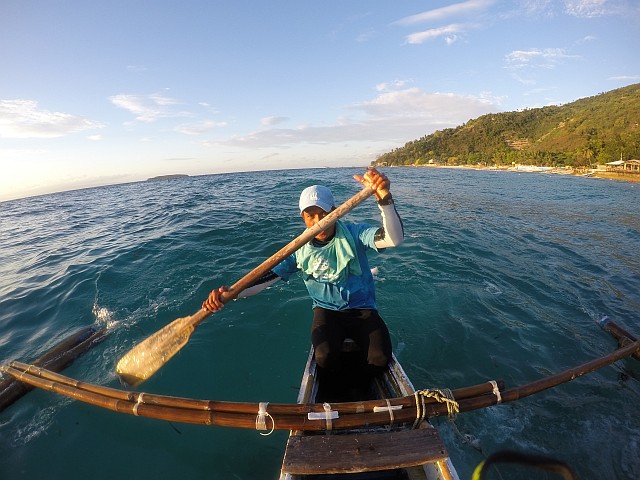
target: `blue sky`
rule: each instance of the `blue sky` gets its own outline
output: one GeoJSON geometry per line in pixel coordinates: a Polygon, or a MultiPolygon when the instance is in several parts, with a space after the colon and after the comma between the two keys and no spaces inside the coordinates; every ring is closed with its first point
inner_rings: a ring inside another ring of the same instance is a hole
{"type": "Polygon", "coordinates": [[[640,2],[634,0],[499,1],[495,0],[439,1],[322,0],[218,1],[65,1],[4,0],[0,5],[0,201],[68,189],[141,180],[157,175],[179,173],[194,175],[236,171],[325,166],[365,166],[381,154],[441,128],[454,127],[482,114],[566,103],[640,81],[640,2]]]}

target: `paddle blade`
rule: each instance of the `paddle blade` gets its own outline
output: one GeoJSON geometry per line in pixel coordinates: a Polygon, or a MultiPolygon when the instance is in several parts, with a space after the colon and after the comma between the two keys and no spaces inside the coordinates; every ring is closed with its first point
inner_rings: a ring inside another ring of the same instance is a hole
{"type": "Polygon", "coordinates": [[[197,324],[192,320],[196,315],[177,319],[137,345],[121,358],[116,367],[116,371],[122,380],[132,386],[136,386],[148,379],[158,370],[186,344],[194,331],[197,324]]]}

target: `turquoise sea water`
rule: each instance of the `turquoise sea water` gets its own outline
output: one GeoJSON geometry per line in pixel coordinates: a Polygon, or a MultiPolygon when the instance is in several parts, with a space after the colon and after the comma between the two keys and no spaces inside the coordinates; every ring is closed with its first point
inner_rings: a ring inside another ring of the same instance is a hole
{"type": "MultiPolygon", "coordinates": [[[[640,184],[531,173],[396,168],[386,170],[408,235],[403,245],[370,258],[377,269],[378,304],[391,330],[396,354],[417,387],[460,387],[500,378],[513,388],[613,351],[617,343],[594,323],[605,315],[636,334],[640,334],[640,184]]],[[[72,378],[120,388],[114,364],[131,346],[174,319],[196,312],[211,287],[234,282],[304,230],[296,208],[299,191],[313,183],[331,184],[338,202],[355,194],[360,186],[350,176],[362,169],[323,169],[217,175],[89,189],[0,203],[0,360],[32,360],[81,326],[109,326],[109,337],[64,372],[72,378]]],[[[277,479],[287,432],[276,432],[266,438],[253,431],[172,423],[120,414],[41,391],[34,391],[0,414],[0,479],[111,479],[116,478],[277,479]]],[[[444,418],[435,420],[462,479],[466,479],[485,455],[506,448],[554,456],[570,464],[583,479],[638,479],[640,475],[640,362],[628,359],[562,386],[516,402],[458,415],[454,425],[444,418]]],[[[309,343],[310,304],[301,280],[295,278],[257,296],[232,303],[200,326],[186,347],[140,389],[153,393],[220,400],[295,402],[309,343]]],[[[348,220],[378,222],[378,210],[370,200],[348,215],[348,220]]],[[[530,471],[511,478],[531,478],[530,471]]]]}

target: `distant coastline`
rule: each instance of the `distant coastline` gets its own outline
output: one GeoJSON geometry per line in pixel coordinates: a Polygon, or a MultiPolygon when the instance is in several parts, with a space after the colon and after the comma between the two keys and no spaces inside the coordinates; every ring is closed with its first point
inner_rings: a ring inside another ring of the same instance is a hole
{"type": "Polygon", "coordinates": [[[173,174],[171,175],[163,175],[149,178],[145,181],[161,181],[177,179],[182,178],[188,178],[189,176],[190,175],[182,174],[173,174]]]}
{"type": "MultiPolygon", "coordinates": [[[[640,182],[640,175],[598,170],[599,169],[590,169],[566,167],[542,167],[522,165],[508,167],[504,166],[496,167],[498,166],[464,165],[455,166],[441,165],[401,165],[390,167],[393,168],[405,167],[408,168],[432,168],[457,169],[495,171],[507,171],[525,173],[534,173],[581,176],[587,177],[632,182],[640,182]]],[[[386,168],[390,168],[380,165],[379,167],[386,168]]]]}

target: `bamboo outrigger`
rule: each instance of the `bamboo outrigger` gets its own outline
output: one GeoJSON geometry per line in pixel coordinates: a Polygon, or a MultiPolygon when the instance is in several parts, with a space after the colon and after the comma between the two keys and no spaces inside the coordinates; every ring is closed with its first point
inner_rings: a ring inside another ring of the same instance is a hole
{"type": "MultiPolygon", "coordinates": [[[[34,365],[49,369],[55,372],[59,372],[75,361],[76,359],[105,338],[107,334],[106,328],[85,327],[73,333],[60,342],[55,345],[41,356],[34,361],[34,365]]],[[[26,383],[17,381],[13,376],[0,382],[0,412],[12,404],[18,399],[34,388],[26,383]]]]}
{"type": "Polygon", "coordinates": [[[463,412],[520,399],[569,381],[629,356],[640,358],[640,341],[606,318],[598,324],[618,339],[619,348],[609,354],[526,385],[505,390],[502,382],[494,381],[454,390],[444,398],[433,395],[434,390],[415,391],[396,359],[391,362],[389,370],[376,385],[379,399],[326,404],[313,403],[317,390],[311,354],[303,379],[302,389],[297,404],[279,404],[201,400],[125,391],[78,381],[43,368],[15,361],[1,366],[0,370],[27,384],[122,413],[166,420],[207,425],[257,429],[262,432],[274,430],[292,430],[283,462],[282,475],[285,480],[300,478],[295,475],[319,473],[324,470],[332,474],[359,471],[403,471],[423,476],[398,478],[458,479],[436,430],[427,422],[432,417],[451,414],[453,403],[456,411],[463,412]],[[334,453],[342,448],[350,452],[350,467],[334,453]],[[311,435],[310,432],[328,432],[333,435],[311,435]],[[347,431],[344,435],[334,435],[333,431],[347,431]]]}
{"type": "MultiPolygon", "coordinates": [[[[327,431],[327,424],[309,418],[309,413],[316,414],[325,412],[324,404],[281,404],[203,400],[126,391],[79,381],[33,365],[13,361],[8,364],[0,366],[0,370],[27,384],[121,413],[157,419],[204,425],[255,429],[256,419],[261,413],[268,414],[270,423],[261,430],[288,430],[327,431]]],[[[378,409],[388,407],[387,400],[378,399],[361,402],[349,402],[334,404],[339,416],[332,421],[331,429],[338,430],[367,426],[389,425],[389,413],[378,409]]],[[[447,414],[447,407],[431,398],[416,399],[416,395],[408,395],[404,397],[392,399],[391,404],[398,409],[393,415],[397,422],[414,422],[417,416],[422,421],[429,417],[447,414]]],[[[460,404],[471,401],[472,410],[496,403],[496,391],[490,382],[454,390],[452,395],[460,400],[460,404]],[[482,402],[476,402],[483,397],[482,402]]]]}

